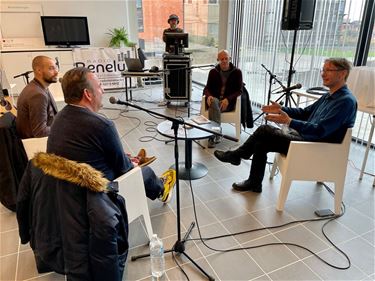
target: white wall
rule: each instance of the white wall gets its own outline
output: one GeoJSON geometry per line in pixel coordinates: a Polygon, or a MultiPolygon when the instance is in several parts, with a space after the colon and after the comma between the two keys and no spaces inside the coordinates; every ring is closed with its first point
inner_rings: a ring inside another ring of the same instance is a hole
{"type": "MultiPolygon", "coordinates": [[[[88,19],[91,47],[104,47],[108,46],[109,38],[105,33],[111,28],[124,26],[128,32],[131,41],[136,42],[138,37],[136,14],[136,0],[100,1],[71,1],[73,0],[65,1],[46,0],[42,1],[27,1],[12,0],[8,1],[2,1],[1,6],[7,5],[15,7],[20,6],[14,10],[21,12],[12,13],[13,21],[18,23],[9,25],[1,23],[6,17],[0,17],[0,27],[5,26],[14,30],[1,30],[5,39],[5,34],[21,34],[26,37],[29,29],[31,37],[35,36],[35,32],[40,33],[41,29],[36,31],[23,24],[24,20],[22,15],[22,6],[31,5],[41,6],[41,15],[48,16],[87,16],[88,19]]],[[[1,11],[4,12],[4,7],[1,11]]]]}

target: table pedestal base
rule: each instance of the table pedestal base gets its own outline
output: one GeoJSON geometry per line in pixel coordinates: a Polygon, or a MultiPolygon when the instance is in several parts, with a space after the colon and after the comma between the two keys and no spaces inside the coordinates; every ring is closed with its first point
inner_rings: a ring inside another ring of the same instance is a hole
{"type": "MultiPolygon", "coordinates": [[[[194,162],[193,162],[191,167],[190,169],[185,167],[185,162],[179,162],[179,179],[186,180],[192,179],[191,180],[202,178],[208,173],[208,170],[206,166],[200,163],[194,162]]],[[[169,168],[174,169],[175,169],[175,165],[173,165],[169,168]]]]}

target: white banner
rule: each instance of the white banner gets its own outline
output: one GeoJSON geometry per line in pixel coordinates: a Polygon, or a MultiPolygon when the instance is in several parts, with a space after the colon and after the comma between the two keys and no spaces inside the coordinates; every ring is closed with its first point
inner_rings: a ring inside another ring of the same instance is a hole
{"type": "Polygon", "coordinates": [[[125,88],[125,83],[124,78],[120,73],[126,70],[125,57],[135,57],[135,53],[134,49],[127,47],[121,48],[73,48],[73,55],[74,65],[77,67],[86,67],[96,74],[100,80],[102,84],[103,89],[112,89],[125,88]]]}

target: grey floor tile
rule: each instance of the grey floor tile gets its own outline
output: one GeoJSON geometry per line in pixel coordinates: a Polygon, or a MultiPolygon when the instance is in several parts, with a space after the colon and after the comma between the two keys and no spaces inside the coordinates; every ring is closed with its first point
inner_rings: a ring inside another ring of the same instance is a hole
{"type": "Polygon", "coordinates": [[[218,219],[222,220],[227,219],[245,214],[248,212],[243,208],[244,207],[238,205],[232,198],[228,197],[223,199],[221,198],[217,200],[207,202],[206,204],[211,211],[218,219]]]}
{"type": "Polygon", "coordinates": [[[318,276],[309,269],[305,264],[300,261],[285,267],[284,267],[271,273],[269,273],[269,277],[273,280],[304,280],[302,281],[309,280],[321,280],[318,276]]]}
{"type": "MultiPolygon", "coordinates": [[[[281,225],[290,222],[295,220],[286,212],[282,212],[278,211],[277,212],[274,206],[272,206],[265,209],[254,211],[250,213],[265,227],[268,227],[281,225]]],[[[269,230],[272,232],[281,230],[278,228],[277,229],[269,230]]]]}
{"type": "MultiPolygon", "coordinates": [[[[0,280],[15,280],[16,267],[17,261],[17,254],[11,254],[13,255],[9,255],[1,257],[0,258],[0,266],[1,264],[0,271],[0,280]]],[[[20,267],[23,267],[23,264],[20,264],[20,267]]]]}
{"type": "MultiPolygon", "coordinates": [[[[309,249],[311,251],[315,252],[319,252],[325,249],[328,249],[329,246],[310,231],[301,225],[297,225],[281,231],[274,234],[281,242],[290,243],[296,244],[309,249]]],[[[299,247],[293,246],[288,246],[298,257],[303,258],[311,255],[309,252],[299,247]]]]}
{"type": "Polygon", "coordinates": [[[249,212],[259,210],[273,206],[273,201],[269,199],[265,196],[263,196],[260,194],[252,192],[241,192],[243,193],[234,192],[231,197],[238,203],[238,205],[242,206],[249,212]]]}
{"type": "Polygon", "coordinates": [[[365,233],[374,229],[375,227],[375,221],[367,216],[363,215],[361,212],[354,208],[350,207],[349,206],[346,210],[345,214],[341,217],[336,220],[341,223],[359,235],[361,235],[365,233]]]}
{"type": "MultiPolygon", "coordinates": [[[[298,260],[298,257],[284,245],[271,245],[259,247],[246,250],[262,269],[264,272],[268,273],[298,260]]],[[[254,247],[267,244],[280,242],[271,234],[266,236],[252,241],[247,243],[242,244],[243,247],[254,247]]]]}
{"type": "Polygon", "coordinates": [[[0,214],[0,232],[4,232],[16,229],[18,228],[18,226],[15,213],[13,212],[5,212],[0,214]]]}
{"type": "MultiPolygon", "coordinates": [[[[200,226],[200,227],[217,222],[217,220],[215,217],[205,205],[200,204],[195,206],[195,210],[198,222],[200,226]]],[[[181,221],[185,227],[186,228],[188,228],[192,222],[196,222],[194,214],[194,208],[192,207],[188,207],[186,208],[182,208],[181,211],[181,221]]]]}
{"type": "Polygon", "coordinates": [[[366,240],[372,245],[375,245],[375,231],[373,230],[371,231],[370,231],[362,235],[361,237],[366,240]]]}
{"type": "Polygon", "coordinates": [[[375,266],[374,268],[375,260],[375,250],[374,245],[369,244],[367,241],[359,237],[339,245],[342,250],[347,253],[352,263],[368,275],[375,273],[375,266]]]}
{"type": "MultiPolygon", "coordinates": [[[[324,280],[360,280],[367,275],[353,264],[349,269],[343,270],[339,270],[332,267],[324,263],[315,256],[311,256],[304,260],[304,263],[308,265],[312,270],[314,272],[324,280]]],[[[350,264],[343,255],[334,249],[330,249],[319,253],[320,257],[332,265],[337,267],[346,268],[350,264]]]]}
{"type": "Polygon", "coordinates": [[[153,228],[153,232],[159,235],[158,236],[158,237],[163,238],[170,236],[176,233],[177,223],[176,215],[172,212],[168,212],[161,215],[158,215],[151,217],[151,220],[153,228]]]}
{"type": "Polygon", "coordinates": [[[237,247],[240,245],[232,236],[227,236],[225,237],[206,240],[205,238],[213,238],[219,236],[228,235],[229,233],[222,224],[216,223],[203,227],[201,227],[200,230],[201,237],[200,238],[199,233],[197,227],[194,228],[191,235],[192,238],[197,239],[201,238],[204,240],[204,244],[201,240],[193,240],[199,248],[203,255],[206,256],[213,254],[217,251],[214,250],[224,250],[237,247]]]}
{"type": "MultiPolygon", "coordinates": [[[[241,216],[235,217],[221,222],[230,233],[235,233],[242,232],[259,229],[264,227],[250,214],[246,214],[241,216]]],[[[234,236],[236,240],[240,243],[244,243],[258,238],[269,234],[270,232],[267,230],[256,230],[258,231],[253,231],[249,233],[246,233],[234,236]]]]}
{"type": "Polygon", "coordinates": [[[245,251],[242,250],[234,252],[222,253],[215,254],[207,257],[208,261],[215,271],[220,279],[221,280],[249,280],[255,278],[264,274],[260,267],[253,261],[245,251]]]}
{"type": "Polygon", "coordinates": [[[316,235],[320,237],[323,241],[327,241],[322,232],[322,228],[324,224],[326,224],[324,227],[324,231],[328,238],[333,242],[337,244],[351,239],[358,235],[342,224],[335,220],[329,222],[326,220],[322,220],[324,221],[320,221],[308,222],[304,224],[306,228],[307,228],[311,231],[316,235]]]}
{"type": "Polygon", "coordinates": [[[33,251],[32,250],[28,250],[26,251],[20,252],[19,259],[19,264],[17,274],[17,280],[23,280],[38,276],[38,274],[34,257],[33,251]]]}

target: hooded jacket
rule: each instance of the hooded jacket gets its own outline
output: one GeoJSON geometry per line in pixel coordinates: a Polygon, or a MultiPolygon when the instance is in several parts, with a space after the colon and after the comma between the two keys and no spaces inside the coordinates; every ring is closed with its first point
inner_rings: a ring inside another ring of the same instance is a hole
{"type": "MultiPolygon", "coordinates": [[[[227,98],[229,103],[228,106],[227,111],[233,111],[235,107],[237,98],[239,96],[242,94],[242,89],[243,85],[242,74],[241,70],[237,68],[231,63],[229,69],[230,73],[227,79],[226,84],[224,95],[224,98],[227,98]]],[[[210,96],[216,97],[216,98],[220,99],[220,93],[222,85],[222,82],[220,74],[220,65],[218,64],[215,68],[211,69],[208,76],[207,83],[202,93],[206,96],[206,107],[208,108],[207,102],[207,98],[210,96]]]]}
{"type": "Polygon", "coordinates": [[[101,173],[87,164],[75,162],[52,154],[38,153],[28,164],[21,181],[17,197],[17,218],[19,226],[19,233],[22,245],[29,242],[35,256],[37,267],[39,273],[54,271],[58,273],[67,275],[67,280],[122,280],[123,271],[128,251],[128,224],[124,199],[108,187],[108,180],[103,177],[101,173]]]}

